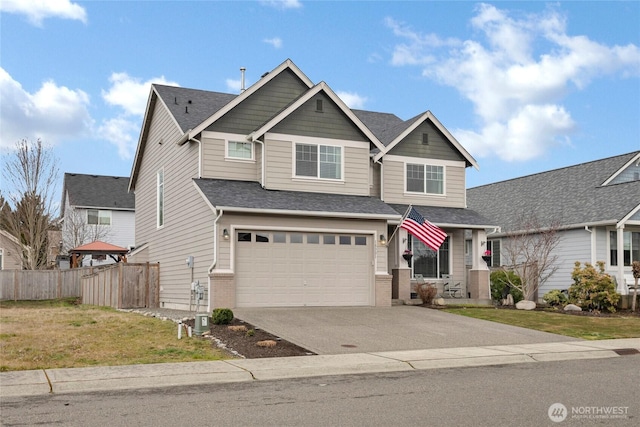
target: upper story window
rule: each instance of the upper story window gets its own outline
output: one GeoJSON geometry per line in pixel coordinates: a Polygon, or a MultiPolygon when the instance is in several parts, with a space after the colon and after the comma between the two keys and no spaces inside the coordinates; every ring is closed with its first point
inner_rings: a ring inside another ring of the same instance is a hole
{"type": "Polygon", "coordinates": [[[406,164],[406,188],[407,192],[412,192],[430,194],[444,194],[444,166],[421,164],[406,164]]]}
{"type": "Polygon", "coordinates": [[[233,159],[249,160],[253,160],[254,156],[253,151],[253,143],[249,142],[229,141],[227,143],[227,157],[233,159]]]}
{"type": "Polygon", "coordinates": [[[111,211],[109,210],[87,209],[87,224],[92,225],[111,225],[111,211]]]}
{"type": "Polygon", "coordinates": [[[311,177],[337,180],[342,179],[342,147],[314,144],[295,144],[295,175],[299,177],[311,177]]]}
{"type": "Polygon", "coordinates": [[[157,172],[157,227],[162,227],[164,224],[164,173],[163,168],[157,172]]]}

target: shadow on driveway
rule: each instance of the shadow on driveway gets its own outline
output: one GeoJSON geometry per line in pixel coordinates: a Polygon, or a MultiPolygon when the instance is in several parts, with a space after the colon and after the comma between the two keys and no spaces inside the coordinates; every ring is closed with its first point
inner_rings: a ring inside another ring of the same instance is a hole
{"type": "Polygon", "coordinates": [[[578,339],[453,314],[417,306],[395,306],[391,307],[311,307],[289,308],[237,308],[233,310],[236,317],[293,343],[319,354],[335,354],[483,346],[571,341],[578,339]]]}

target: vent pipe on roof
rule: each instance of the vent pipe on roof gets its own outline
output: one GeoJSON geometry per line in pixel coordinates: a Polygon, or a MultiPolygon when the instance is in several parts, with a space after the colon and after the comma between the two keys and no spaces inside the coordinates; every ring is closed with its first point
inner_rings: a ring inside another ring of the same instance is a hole
{"type": "Polygon", "coordinates": [[[243,92],[246,90],[245,87],[245,73],[246,69],[245,67],[241,67],[240,69],[241,75],[241,92],[243,92]]]}

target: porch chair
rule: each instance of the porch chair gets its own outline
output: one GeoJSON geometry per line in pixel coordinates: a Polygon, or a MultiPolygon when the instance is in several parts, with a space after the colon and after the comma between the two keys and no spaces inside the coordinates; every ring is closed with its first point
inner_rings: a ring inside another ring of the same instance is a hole
{"type": "Polygon", "coordinates": [[[456,293],[460,293],[459,294],[458,298],[462,298],[463,294],[462,289],[461,282],[455,283],[452,276],[448,274],[442,274],[443,282],[443,295],[448,293],[449,297],[456,298],[456,293]]]}

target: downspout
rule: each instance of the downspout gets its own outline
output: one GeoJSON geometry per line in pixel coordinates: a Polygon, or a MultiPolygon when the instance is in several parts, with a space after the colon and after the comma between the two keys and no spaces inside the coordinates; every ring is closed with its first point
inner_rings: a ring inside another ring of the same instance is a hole
{"type": "Polygon", "coordinates": [[[195,138],[191,138],[190,137],[189,142],[193,141],[198,143],[198,178],[202,178],[202,145],[201,141],[195,138]]]}
{"type": "Polygon", "coordinates": [[[261,184],[262,188],[265,188],[265,181],[266,177],[265,170],[265,162],[266,152],[265,154],[266,147],[263,141],[257,139],[253,141],[253,142],[261,144],[262,148],[261,153],[261,184]]]}
{"type": "Polygon", "coordinates": [[[596,236],[593,230],[589,229],[589,226],[585,225],[584,227],[585,231],[589,232],[591,235],[591,237],[590,260],[591,264],[595,266],[596,265],[595,254],[596,236]]]}
{"type": "Polygon", "coordinates": [[[223,210],[220,210],[219,213],[214,220],[214,254],[212,262],[208,270],[208,296],[207,313],[211,312],[211,277],[210,277],[213,271],[217,264],[218,242],[218,222],[220,218],[223,214],[223,210]]]}

